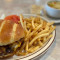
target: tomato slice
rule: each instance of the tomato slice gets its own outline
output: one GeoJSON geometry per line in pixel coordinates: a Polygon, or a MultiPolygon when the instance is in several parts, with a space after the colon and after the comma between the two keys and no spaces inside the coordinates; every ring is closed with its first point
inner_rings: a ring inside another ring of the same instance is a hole
{"type": "Polygon", "coordinates": [[[7,16],[3,19],[7,20],[11,20],[16,23],[18,23],[19,20],[20,22],[20,17],[16,15],[9,15],[11,16],[7,16]]]}

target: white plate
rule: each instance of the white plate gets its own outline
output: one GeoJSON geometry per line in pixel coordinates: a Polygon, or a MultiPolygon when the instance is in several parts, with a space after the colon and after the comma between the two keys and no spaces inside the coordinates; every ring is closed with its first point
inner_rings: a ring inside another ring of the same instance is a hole
{"type": "MultiPolygon", "coordinates": [[[[6,59],[6,60],[31,60],[36,58],[42,55],[43,54],[46,52],[53,42],[55,37],[55,33],[56,33],[55,30],[53,32],[52,34],[53,34],[53,37],[44,44],[44,46],[40,48],[38,50],[25,56],[14,56],[8,59],[6,59]]],[[[24,14],[25,17],[29,17],[29,16],[36,16],[36,15],[32,15],[32,14],[24,14]]],[[[2,60],[2,59],[1,59],[2,60]]],[[[5,59],[4,60],[5,60],[5,59]]]]}
{"type": "Polygon", "coordinates": [[[60,17],[59,19],[55,18],[53,18],[47,15],[45,8],[43,8],[40,13],[41,15],[44,19],[50,21],[48,22],[53,22],[54,21],[56,23],[60,23],[60,17]]]}

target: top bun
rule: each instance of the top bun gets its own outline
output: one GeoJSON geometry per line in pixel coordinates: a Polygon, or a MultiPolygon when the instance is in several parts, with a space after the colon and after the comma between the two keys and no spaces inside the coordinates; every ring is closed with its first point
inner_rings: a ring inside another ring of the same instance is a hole
{"type": "Polygon", "coordinates": [[[21,25],[22,24],[17,24],[10,20],[0,20],[0,46],[7,45],[19,40],[24,37],[24,30],[21,25]]]}

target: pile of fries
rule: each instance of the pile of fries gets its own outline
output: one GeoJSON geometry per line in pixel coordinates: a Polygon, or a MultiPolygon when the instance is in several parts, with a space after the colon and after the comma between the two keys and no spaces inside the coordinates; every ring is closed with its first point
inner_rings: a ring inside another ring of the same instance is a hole
{"type": "Polygon", "coordinates": [[[55,29],[56,27],[51,25],[55,24],[53,23],[55,22],[50,23],[40,18],[39,16],[37,17],[23,18],[22,14],[21,16],[20,14],[20,24],[21,22],[23,29],[24,27],[25,33],[24,42],[20,49],[21,50],[17,52],[17,55],[25,55],[31,53],[35,51],[44,45],[45,42],[47,41],[53,36],[52,33],[55,29]],[[23,20],[24,20],[24,21],[23,22],[23,20]]]}

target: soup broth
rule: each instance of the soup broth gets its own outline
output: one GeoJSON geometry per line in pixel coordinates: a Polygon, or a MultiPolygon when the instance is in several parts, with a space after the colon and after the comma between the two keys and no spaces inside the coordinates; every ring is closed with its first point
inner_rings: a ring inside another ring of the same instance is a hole
{"type": "Polygon", "coordinates": [[[49,6],[53,8],[60,9],[60,1],[56,1],[48,3],[49,6]]]}

